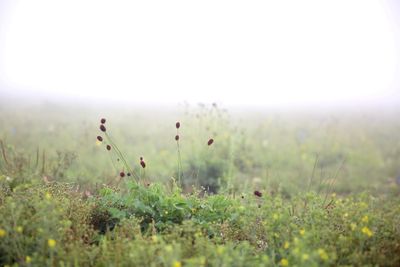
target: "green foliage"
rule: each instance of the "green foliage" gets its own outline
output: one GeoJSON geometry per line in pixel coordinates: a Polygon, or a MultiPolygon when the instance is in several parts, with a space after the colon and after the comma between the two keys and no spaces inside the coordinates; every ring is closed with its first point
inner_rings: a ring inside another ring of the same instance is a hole
{"type": "Polygon", "coordinates": [[[349,197],[330,196],[328,204],[324,204],[324,197],[311,193],[306,198],[302,195],[295,196],[290,200],[277,196],[266,195],[260,198],[248,193],[238,197],[222,194],[201,197],[181,194],[178,188],[169,193],[160,185],[140,186],[129,182],[123,190],[104,187],[95,195],[88,197],[76,192],[76,186],[55,183],[47,185],[19,185],[0,201],[0,261],[2,265],[63,266],[73,265],[86,266],[267,266],[293,264],[301,266],[375,265],[396,266],[400,263],[400,230],[398,226],[400,207],[399,199],[375,198],[366,194],[349,197]],[[95,225],[100,217],[113,226],[101,229],[95,225]]]}
{"type": "Polygon", "coordinates": [[[173,113],[157,114],[156,119],[146,110],[140,112],[107,110],[107,131],[125,156],[127,165],[140,175],[121,178],[118,173],[128,171],[120,156],[107,152],[103,144],[94,143],[98,125],[91,122],[99,114],[84,108],[75,110],[44,106],[25,113],[13,113],[4,107],[0,116],[0,137],[3,141],[0,158],[0,266],[164,266],[168,267],[207,266],[400,266],[400,214],[399,187],[395,182],[400,146],[397,136],[399,124],[396,114],[389,114],[383,122],[373,117],[333,115],[241,113],[233,118],[216,106],[187,109],[179,130],[182,165],[182,186],[176,184],[178,169],[174,122],[180,114],[173,113]],[[146,161],[146,168],[142,169],[138,160],[142,155],[146,161]],[[214,144],[207,146],[208,138],[214,138],[214,144]],[[262,192],[262,197],[254,195],[254,189],[262,192]]]}

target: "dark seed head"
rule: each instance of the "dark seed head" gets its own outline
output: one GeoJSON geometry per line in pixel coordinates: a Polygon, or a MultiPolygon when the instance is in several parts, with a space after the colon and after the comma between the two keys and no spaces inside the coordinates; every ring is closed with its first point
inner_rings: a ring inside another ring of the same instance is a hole
{"type": "Polygon", "coordinates": [[[178,141],[180,137],[178,136],[180,135],[176,135],[175,138],[176,141],[178,141]]]}
{"type": "Polygon", "coordinates": [[[106,148],[109,152],[111,150],[111,146],[109,145],[107,145],[106,148]]]}
{"type": "Polygon", "coordinates": [[[209,146],[213,144],[214,140],[214,138],[213,140],[212,138],[208,140],[207,145],[209,146]]]}
{"type": "Polygon", "coordinates": [[[97,136],[97,140],[101,142],[103,141],[103,138],[101,136],[97,136]]]}
{"type": "Polygon", "coordinates": [[[127,176],[131,176],[131,172],[130,174],[128,171],[127,176]]]}
{"type": "Polygon", "coordinates": [[[254,195],[258,197],[262,197],[262,193],[260,191],[256,190],[255,192],[254,190],[254,195]]]}
{"type": "Polygon", "coordinates": [[[141,159],[140,164],[142,167],[143,168],[147,167],[146,166],[145,162],[142,160],[141,159]]]}
{"type": "Polygon", "coordinates": [[[179,129],[180,127],[180,122],[176,122],[176,128],[179,129]]]}
{"type": "Polygon", "coordinates": [[[106,128],[102,123],[100,126],[100,130],[103,132],[106,132],[106,128]]]}
{"type": "Polygon", "coordinates": [[[122,172],[120,172],[120,176],[121,178],[125,176],[125,174],[122,170],[122,172]]]}
{"type": "Polygon", "coordinates": [[[143,157],[141,155],[140,160],[141,161],[143,161],[143,157]]]}
{"type": "Polygon", "coordinates": [[[103,118],[99,121],[103,124],[107,121],[105,120],[107,119],[103,118]]]}

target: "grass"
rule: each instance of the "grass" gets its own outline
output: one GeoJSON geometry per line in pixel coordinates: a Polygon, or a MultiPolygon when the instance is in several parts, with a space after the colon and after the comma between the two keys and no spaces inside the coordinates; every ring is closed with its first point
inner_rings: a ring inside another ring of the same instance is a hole
{"type": "Polygon", "coordinates": [[[28,113],[24,112],[25,105],[14,107],[3,105],[0,115],[1,156],[0,167],[0,266],[298,266],[398,266],[400,262],[400,191],[395,179],[399,166],[400,144],[397,135],[400,125],[396,110],[377,115],[373,113],[315,113],[251,112],[229,113],[215,106],[184,107],[179,111],[152,113],[148,110],[102,108],[99,115],[99,109],[79,106],[71,107],[31,106],[28,113]],[[107,118],[105,133],[97,129],[100,114],[107,118]],[[102,136],[103,142],[95,141],[98,135],[102,136]],[[182,123],[176,128],[175,121],[182,123]],[[179,144],[175,138],[179,134],[179,144]]]}

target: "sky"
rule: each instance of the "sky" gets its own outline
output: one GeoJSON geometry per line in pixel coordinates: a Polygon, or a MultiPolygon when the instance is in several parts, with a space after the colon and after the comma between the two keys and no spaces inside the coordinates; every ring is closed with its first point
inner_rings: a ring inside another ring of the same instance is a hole
{"type": "Polygon", "coordinates": [[[328,105],[338,103],[379,103],[387,101],[400,101],[400,5],[396,1],[348,0],[323,1],[319,0],[289,1],[186,1],[134,1],[70,0],[66,1],[48,0],[0,0],[0,96],[12,93],[27,97],[34,95],[74,98],[90,100],[125,101],[135,103],[145,103],[216,102],[229,105],[272,106],[303,105],[328,105]]]}

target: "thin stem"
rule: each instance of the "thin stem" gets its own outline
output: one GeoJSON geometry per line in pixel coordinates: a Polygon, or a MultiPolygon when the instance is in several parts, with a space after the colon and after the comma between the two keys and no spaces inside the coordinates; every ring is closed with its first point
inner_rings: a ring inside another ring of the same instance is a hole
{"type": "Polygon", "coordinates": [[[180,186],[182,186],[181,182],[182,173],[181,156],[179,141],[178,139],[177,141],[177,145],[178,161],[178,182],[180,186]]]}
{"type": "Polygon", "coordinates": [[[344,159],[337,170],[333,179],[332,178],[332,182],[328,185],[328,187],[324,200],[323,205],[325,205],[327,199],[332,190],[337,178],[339,173],[343,167],[345,163],[345,159],[344,159]]]}
{"type": "Polygon", "coordinates": [[[122,161],[125,166],[125,167],[138,181],[140,178],[133,169],[131,169],[125,158],[122,153],[119,149],[117,145],[113,142],[109,134],[107,133],[105,133],[105,135],[108,141],[111,145],[119,157],[122,161]]]}

